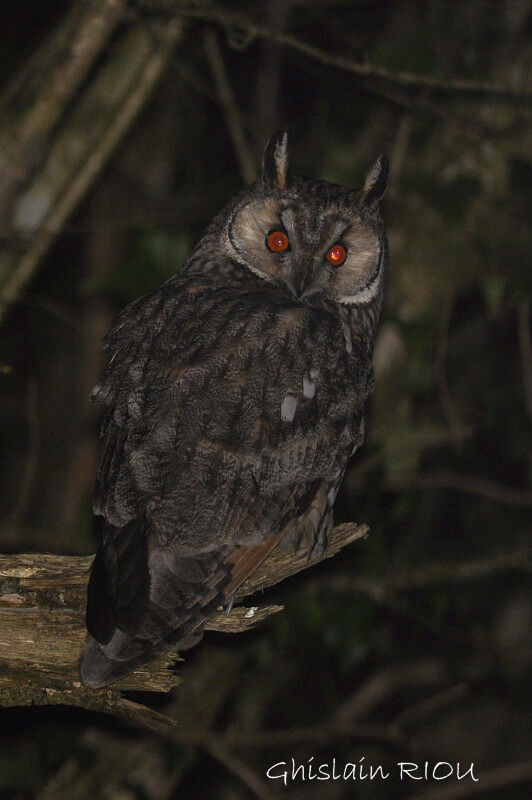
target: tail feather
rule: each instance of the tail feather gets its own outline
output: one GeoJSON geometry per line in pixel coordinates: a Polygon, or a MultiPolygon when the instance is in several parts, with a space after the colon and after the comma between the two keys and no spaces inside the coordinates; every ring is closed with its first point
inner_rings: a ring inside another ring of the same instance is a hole
{"type": "Polygon", "coordinates": [[[80,673],[83,684],[91,689],[99,689],[117,681],[151,662],[170,649],[179,650],[184,650],[194,646],[202,639],[206,617],[202,617],[195,630],[174,643],[166,640],[162,640],[156,643],[131,637],[118,630],[112,640],[106,646],[99,643],[88,633],[80,661],[80,673]]]}
{"type": "Polygon", "coordinates": [[[146,547],[145,529],[131,525],[119,532],[118,544],[105,542],[95,562],[89,588],[88,619],[89,633],[81,659],[80,673],[84,685],[95,689],[104,687],[152,661],[170,649],[182,650],[194,646],[202,636],[206,622],[218,605],[224,605],[279,541],[286,531],[275,534],[261,544],[234,549],[228,546],[191,556],[178,555],[167,548],[146,547]],[[136,598],[132,593],[125,576],[131,576],[139,590],[136,598]],[[137,555],[142,544],[147,557],[137,555]],[[149,573],[148,579],[143,578],[144,572],[149,573]]]}
{"type": "Polygon", "coordinates": [[[116,681],[152,661],[170,649],[183,650],[193,646],[201,639],[206,621],[218,605],[226,603],[224,587],[230,581],[230,566],[225,557],[220,561],[212,553],[204,557],[206,562],[210,564],[208,579],[197,583],[193,581],[184,584],[172,586],[164,582],[168,592],[174,591],[174,605],[167,601],[160,604],[150,600],[142,623],[137,633],[131,634],[117,627],[108,641],[100,642],[89,632],[81,658],[80,671],[82,682],[90,688],[98,689],[116,681]]]}

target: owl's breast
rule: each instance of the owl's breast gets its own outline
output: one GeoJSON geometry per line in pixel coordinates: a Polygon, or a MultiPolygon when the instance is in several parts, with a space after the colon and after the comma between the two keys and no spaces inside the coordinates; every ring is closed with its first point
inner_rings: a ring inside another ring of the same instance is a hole
{"type": "MultiPolygon", "coordinates": [[[[222,496],[246,504],[258,485],[264,498],[291,491],[287,487],[317,480],[334,481],[346,463],[359,436],[360,421],[367,392],[369,361],[359,357],[355,347],[347,351],[344,328],[333,315],[275,298],[265,303],[263,294],[241,295],[213,290],[183,291],[180,301],[173,296],[151,298],[148,302],[153,310],[149,325],[136,326],[127,318],[110,341],[114,356],[99,390],[109,409],[104,431],[105,447],[99,476],[100,498],[97,507],[105,509],[109,518],[125,520],[141,502],[158,504],[166,496],[170,507],[192,507],[200,496],[202,513],[210,515],[209,496],[219,510],[222,496]]],[[[145,319],[148,311],[139,305],[134,310],[145,319]]]]}
{"type": "Polygon", "coordinates": [[[367,364],[358,353],[347,349],[344,330],[340,321],[331,316],[299,305],[284,304],[279,307],[248,307],[245,317],[242,308],[232,308],[233,314],[219,330],[217,341],[200,352],[186,364],[180,362],[174,365],[168,376],[176,378],[169,387],[176,409],[188,409],[191,423],[198,432],[227,443],[234,442],[256,448],[278,441],[296,430],[304,431],[321,429],[324,425],[338,426],[344,420],[351,418],[363,404],[367,395],[367,364]]]}

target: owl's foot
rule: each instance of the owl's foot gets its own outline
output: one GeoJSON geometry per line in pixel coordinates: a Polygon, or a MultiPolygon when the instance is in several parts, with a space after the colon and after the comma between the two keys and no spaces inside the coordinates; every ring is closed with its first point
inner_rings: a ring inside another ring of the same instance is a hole
{"type": "Polygon", "coordinates": [[[226,616],[227,616],[231,613],[237,593],[237,591],[234,591],[229,597],[227,601],[227,605],[225,611],[226,616]]]}
{"type": "Polygon", "coordinates": [[[321,535],[316,536],[309,546],[307,554],[307,562],[309,562],[315,557],[319,558],[324,556],[327,549],[328,539],[326,531],[325,535],[321,535]]]}

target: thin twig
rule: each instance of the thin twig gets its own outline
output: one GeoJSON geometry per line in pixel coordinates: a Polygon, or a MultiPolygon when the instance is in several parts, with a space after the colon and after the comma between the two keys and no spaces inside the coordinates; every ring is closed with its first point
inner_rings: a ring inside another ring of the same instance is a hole
{"type": "Polygon", "coordinates": [[[514,570],[530,571],[531,566],[529,553],[523,548],[500,553],[487,558],[461,562],[430,562],[419,568],[410,571],[402,575],[400,573],[390,577],[386,584],[397,591],[412,590],[423,588],[430,588],[438,585],[486,578],[496,574],[514,570]]]}
{"type": "Polygon", "coordinates": [[[249,184],[255,180],[256,176],[255,162],[244,133],[242,117],[236,99],[224,62],[223,57],[215,31],[207,27],[203,36],[205,49],[219,98],[224,111],[227,125],[242,178],[245,184],[249,184]]]}
{"type": "Polygon", "coordinates": [[[426,717],[466,697],[470,689],[468,683],[458,683],[460,684],[442,690],[414,705],[399,714],[395,719],[391,726],[398,731],[398,732],[426,717]]]}
{"type": "Polygon", "coordinates": [[[322,744],[342,739],[377,742],[393,749],[410,750],[408,743],[397,726],[393,729],[389,724],[354,722],[359,718],[366,715],[379,703],[402,686],[432,685],[444,680],[443,665],[435,660],[423,660],[392,670],[384,670],[368,681],[363,688],[337,708],[324,722],[265,731],[241,731],[227,730],[222,735],[207,729],[197,730],[181,727],[163,732],[164,736],[181,745],[211,747],[212,743],[223,744],[226,748],[257,749],[293,746],[307,743],[322,744]]]}
{"type": "Polygon", "coordinates": [[[402,491],[406,489],[417,489],[421,490],[436,489],[450,489],[478,496],[490,501],[510,506],[527,508],[532,506],[532,491],[516,489],[482,477],[461,474],[451,471],[441,470],[413,476],[399,476],[386,479],[385,488],[392,491],[402,491]]]}
{"type": "Polygon", "coordinates": [[[403,737],[393,732],[385,725],[367,723],[354,725],[334,721],[329,723],[246,734],[245,736],[227,735],[227,741],[233,746],[260,748],[265,748],[310,743],[328,742],[337,739],[346,738],[352,741],[370,741],[379,742],[394,748],[408,747],[403,737]]]}
{"type": "MultiPolygon", "coordinates": [[[[444,627],[437,625],[419,610],[419,605],[402,596],[407,592],[465,580],[478,579],[511,570],[522,572],[532,572],[532,565],[530,554],[524,547],[508,553],[502,553],[494,558],[482,559],[464,564],[432,562],[418,569],[410,570],[402,575],[395,573],[389,575],[380,580],[359,576],[340,574],[315,578],[305,584],[304,591],[313,593],[326,591],[328,595],[332,592],[363,595],[379,606],[385,607],[391,614],[410,620],[444,641],[451,641],[461,645],[471,646],[471,635],[456,629],[449,624],[444,627]]],[[[477,649],[484,649],[493,652],[493,640],[477,631],[476,642],[477,649]]],[[[499,649],[516,647],[515,643],[507,646],[498,645],[499,649]]]]}
{"type": "Polygon", "coordinates": [[[415,98],[407,94],[405,90],[397,89],[371,87],[372,93],[407,112],[412,115],[421,115],[439,120],[471,138],[475,140],[498,139],[514,136],[530,126],[530,122],[526,119],[517,119],[503,127],[474,119],[470,117],[466,118],[442,105],[429,100],[425,93],[415,98]]]}
{"type": "MultiPolygon", "coordinates": [[[[361,723],[354,725],[333,719],[329,722],[267,731],[249,732],[244,734],[228,732],[223,735],[223,741],[228,747],[247,749],[267,749],[272,747],[287,746],[309,743],[317,744],[342,739],[347,739],[351,741],[377,742],[395,749],[408,749],[408,743],[401,734],[391,730],[389,726],[381,724],[361,723]]],[[[193,732],[174,729],[163,734],[179,745],[204,746],[212,734],[208,731],[193,732]]]]}
{"type": "MultiPolygon", "coordinates": [[[[451,470],[436,470],[422,474],[408,474],[385,477],[381,487],[386,491],[396,492],[411,489],[415,490],[450,489],[478,496],[490,501],[516,507],[530,507],[532,503],[532,491],[513,488],[487,478],[455,472],[451,470]]],[[[411,441],[402,441],[396,446],[389,446],[386,451],[382,450],[364,459],[347,475],[347,486],[350,493],[357,494],[365,493],[367,488],[363,479],[369,472],[380,465],[385,457],[405,447],[419,446],[419,440],[414,439],[411,441]]],[[[445,436],[430,436],[422,446],[427,447],[434,446],[450,441],[450,433],[446,432],[445,436]]],[[[459,434],[462,438],[471,436],[471,427],[465,426],[459,434]]]]}
{"type": "MultiPolygon", "coordinates": [[[[391,70],[366,63],[360,63],[341,56],[332,55],[281,31],[261,25],[241,14],[211,7],[202,9],[186,7],[176,4],[171,11],[178,16],[198,19],[215,22],[225,27],[231,27],[244,30],[248,35],[271,40],[329,66],[335,67],[360,77],[406,88],[431,90],[477,98],[497,100],[520,104],[524,106],[532,104],[532,93],[527,90],[486,82],[461,79],[446,79],[400,71],[395,72],[391,70]]],[[[154,4],[150,2],[149,6],[153,10],[154,4]]]]}
{"type": "MultiPolygon", "coordinates": [[[[365,456],[354,469],[348,472],[346,485],[349,491],[356,493],[368,490],[363,484],[362,478],[378,468],[385,466],[385,462],[404,453],[404,449],[420,451],[430,448],[446,446],[451,440],[449,429],[443,426],[438,429],[412,429],[407,431],[387,442],[385,447],[381,447],[369,456],[365,456]]],[[[472,438],[474,431],[473,426],[466,426],[462,434],[467,439],[472,438]]]]}
{"type": "Polygon", "coordinates": [[[415,591],[421,589],[431,589],[437,586],[487,578],[502,573],[515,570],[529,572],[532,567],[530,555],[523,547],[497,554],[491,557],[469,561],[455,561],[451,562],[431,561],[417,568],[412,568],[401,573],[396,570],[378,580],[339,573],[331,576],[326,575],[309,580],[306,585],[306,590],[311,592],[326,586],[328,590],[362,593],[378,601],[397,592],[415,591]]]}
{"type": "Polygon", "coordinates": [[[232,774],[242,781],[255,796],[261,800],[273,800],[274,796],[270,791],[266,785],[250,767],[241,759],[233,753],[221,739],[216,737],[210,737],[204,742],[204,747],[213,758],[220,763],[232,774]]]}
{"type": "Polygon", "coordinates": [[[98,337],[93,334],[89,325],[79,321],[79,318],[72,313],[65,307],[60,304],[46,298],[35,296],[26,299],[20,303],[21,306],[41,310],[61,321],[72,329],[81,337],[99,343],[101,337],[98,337]]]}
{"type": "Polygon", "coordinates": [[[378,672],[341,705],[336,714],[336,720],[343,725],[348,725],[353,721],[366,716],[376,706],[405,686],[415,686],[441,684],[445,679],[445,671],[442,662],[431,659],[385,669],[378,672]]]}

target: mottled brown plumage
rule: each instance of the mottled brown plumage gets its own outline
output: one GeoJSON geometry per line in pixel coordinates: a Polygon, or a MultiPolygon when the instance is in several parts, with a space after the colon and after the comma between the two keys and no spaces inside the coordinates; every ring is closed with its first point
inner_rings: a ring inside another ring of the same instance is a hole
{"type": "Polygon", "coordinates": [[[220,604],[226,602],[274,546],[290,546],[305,539],[310,549],[325,547],[336,495],[350,457],[363,440],[364,404],[373,385],[371,358],[388,254],[379,206],[386,182],[386,163],[381,157],[368,176],[362,193],[321,181],[291,177],[287,170],[287,137],[283,132],[272,138],[265,153],[263,179],[239,195],[216,217],[183,267],[159,289],[129,305],[119,316],[104,342],[111,361],[93,396],[108,408],[102,431],[103,451],[98,474],[95,511],[103,517],[103,539],[90,576],[87,615],[89,634],[81,665],[82,681],[93,687],[105,686],[172,647],[183,648],[198,642],[208,615],[220,604]],[[284,231],[291,243],[284,253],[270,252],[266,240],[272,229],[284,231]],[[334,268],[323,256],[338,241],[348,250],[344,265],[334,268]]]}

